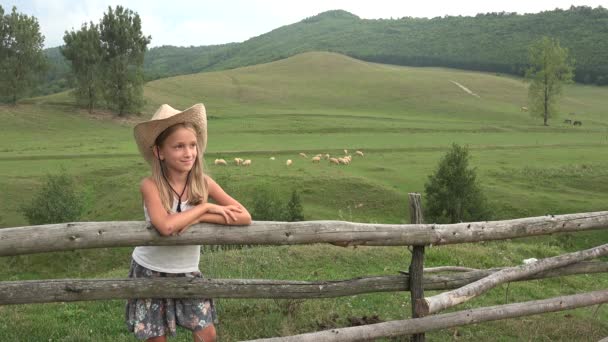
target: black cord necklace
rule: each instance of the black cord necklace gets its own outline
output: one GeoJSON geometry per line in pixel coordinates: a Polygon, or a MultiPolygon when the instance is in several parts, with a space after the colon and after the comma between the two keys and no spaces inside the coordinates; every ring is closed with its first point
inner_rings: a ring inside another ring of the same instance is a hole
{"type": "Polygon", "coordinates": [[[178,197],[178,202],[176,210],[178,213],[182,211],[181,208],[181,199],[189,182],[190,175],[192,170],[188,171],[187,179],[183,189],[179,195],[173,188],[165,175],[161,160],[159,157],[159,162],[162,175],[165,180],[171,189],[178,197]]]}

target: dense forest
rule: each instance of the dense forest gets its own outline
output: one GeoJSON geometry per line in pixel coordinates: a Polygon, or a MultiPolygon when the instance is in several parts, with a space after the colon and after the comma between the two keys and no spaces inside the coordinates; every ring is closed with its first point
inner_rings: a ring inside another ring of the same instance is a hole
{"type": "MultiPolygon", "coordinates": [[[[144,67],[146,80],[151,80],[176,75],[227,69],[273,61],[308,51],[328,51],[341,53],[364,60],[392,64],[415,66],[437,66],[522,75],[527,67],[528,49],[532,42],[542,36],[557,38],[563,47],[567,47],[576,64],[574,81],[587,84],[608,85],[608,10],[602,7],[573,7],[567,10],[557,9],[536,14],[498,13],[479,14],[475,17],[449,16],[432,18],[362,19],[350,13],[339,10],[325,12],[291,25],[284,26],[241,43],[195,47],[181,47],[165,46],[153,48],[146,52],[144,67]]],[[[46,94],[65,89],[69,86],[67,79],[69,68],[57,48],[44,50],[50,61],[49,73],[38,89],[38,94],[46,94]]]]}

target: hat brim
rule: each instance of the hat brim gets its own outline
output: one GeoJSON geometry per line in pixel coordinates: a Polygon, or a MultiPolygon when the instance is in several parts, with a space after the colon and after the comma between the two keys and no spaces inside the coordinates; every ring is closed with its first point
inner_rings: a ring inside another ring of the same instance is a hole
{"type": "Polygon", "coordinates": [[[193,106],[183,111],[164,119],[156,120],[151,120],[137,124],[134,128],[134,136],[140,152],[146,161],[151,164],[155,158],[153,151],[153,147],[156,139],[165,129],[179,123],[191,123],[197,128],[197,140],[201,149],[200,153],[205,152],[207,141],[207,120],[205,106],[201,103],[193,106]]]}

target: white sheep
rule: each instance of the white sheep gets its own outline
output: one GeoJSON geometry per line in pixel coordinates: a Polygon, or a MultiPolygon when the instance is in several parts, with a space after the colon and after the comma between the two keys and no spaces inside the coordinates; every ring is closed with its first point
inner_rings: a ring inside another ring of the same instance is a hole
{"type": "Polygon", "coordinates": [[[325,154],[324,157],[325,159],[329,159],[330,157],[330,155],[329,154],[325,154]]]}
{"type": "Polygon", "coordinates": [[[332,158],[329,158],[330,165],[331,164],[339,164],[339,160],[336,158],[331,157],[332,158]]]}
{"type": "Polygon", "coordinates": [[[304,153],[299,153],[300,156],[304,158],[308,158],[306,154],[304,153]]]}
{"type": "Polygon", "coordinates": [[[270,156],[270,160],[273,160],[274,162],[275,158],[273,155],[271,158],[270,156]]]}
{"type": "Polygon", "coordinates": [[[363,157],[364,155],[364,153],[362,151],[358,150],[354,153],[356,153],[356,155],[363,157]]]}
{"type": "Polygon", "coordinates": [[[286,166],[289,166],[293,164],[291,163],[293,163],[291,159],[288,159],[286,162],[286,166]]]}
{"type": "Polygon", "coordinates": [[[312,163],[319,163],[321,158],[320,156],[316,156],[312,158],[312,163]]]}
{"type": "Polygon", "coordinates": [[[348,154],[348,150],[346,149],[344,149],[344,154],[347,155],[348,154]]]}
{"type": "Polygon", "coordinates": [[[234,161],[237,166],[238,166],[239,164],[240,166],[243,161],[243,159],[239,158],[234,158],[234,161]]]}
{"type": "Polygon", "coordinates": [[[226,166],[227,164],[227,162],[223,159],[215,159],[214,164],[217,165],[222,165],[226,166]]]}
{"type": "Polygon", "coordinates": [[[242,162],[242,166],[250,166],[251,164],[251,160],[247,159],[249,160],[245,160],[242,162]]]}

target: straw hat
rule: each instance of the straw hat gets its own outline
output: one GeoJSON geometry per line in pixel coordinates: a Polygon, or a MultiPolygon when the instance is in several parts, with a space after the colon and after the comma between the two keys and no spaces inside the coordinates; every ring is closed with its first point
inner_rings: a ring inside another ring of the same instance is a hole
{"type": "Polygon", "coordinates": [[[153,147],[156,139],[164,130],[173,125],[180,123],[191,123],[197,128],[197,137],[200,148],[199,154],[205,151],[207,140],[207,124],[206,111],[203,104],[199,103],[183,111],[177,110],[166,104],[161,105],[149,121],[144,122],[137,124],[134,128],[134,136],[140,152],[148,163],[152,163],[155,158],[153,151],[153,147]]]}

